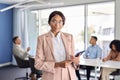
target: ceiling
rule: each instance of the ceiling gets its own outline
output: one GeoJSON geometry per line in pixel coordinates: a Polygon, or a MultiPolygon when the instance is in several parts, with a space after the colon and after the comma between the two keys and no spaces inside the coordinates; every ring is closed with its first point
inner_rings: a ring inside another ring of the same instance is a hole
{"type": "Polygon", "coordinates": [[[9,6],[7,10],[13,8],[46,8],[53,7],[62,6],[73,5],[77,4],[82,0],[75,0],[77,1],[71,0],[0,0],[0,3],[12,5],[10,7],[9,6]]]}
{"type": "MultiPolygon", "coordinates": [[[[44,5],[43,4],[46,6],[47,5],[53,5],[57,6],[61,5],[59,6],[63,5],[62,6],[70,5],[83,4],[87,2],[88,3],[92,3],[104,1],[110,1],[108,0],[0,0],[0,3],[8,4],[12,5],[10,4],[17,4],[15,3],[19,4],[17,3],[22,3],[23,6],[24,3],[29,3],[31,6],[31,4],[36,3],[40,5],[44,5]],[[57,5],[55,5],[55,4],[56,4],[57,5]]],[[[28,5],[29,4],[27,4],[27,5],[28,5]]]]}
{"type": "Polygon", "coordinates": [[[77,1],[71,0],[0,0],[0,3],[11,4],[15,4],[16,3],[28,1],[28,2],[31,1],[38,1],[48,3],[61,3],[61,2],[65,4],[74,4],[80,2],[82,0],[75,0],[77,1]]]}
{"type": "MultiPolygon", "coordinates": [[[[11,5],[7,7],[0,10],[0,12],[2,12],[8,10],[12,8],[34,8],[32,9],[37,8],[48,8],[53,7],[66,6],[73,5],[82,4],[88,2],[89,3],[93,3],[94,2],[95,4],[95,1],[98,2],[98,0],[0,0],[0,3],[7,4],[11,5]]],[[[107,8],[103,10],[103,8],[104,6],[100,7],[102,8],[99,8],[99,11],[98,11],[98,9],[98,7],[97,9],[95,5],[94,9],[92,9],[91,13],[94,13],[92,14],[97,13],[98,14],[98,13],[101,14],[101,13],[108,14],[114,14],[112,13],[113,11],[113,7],[108,5],[108,8],[107,8]],[[94,11],[97,11],[97,12],[94,11]]]]}
{"type": "Polygon", "coordinates": [[[0,0],[0,3],[9,4],[14,4],[19,2],[26,1],[24,0],[0,0]]]}
{"type": "Polygon", "coordinates": [[[27,0],[0,0],[0,3],[9,4],[13,4],[25,1],[27,0]]]}

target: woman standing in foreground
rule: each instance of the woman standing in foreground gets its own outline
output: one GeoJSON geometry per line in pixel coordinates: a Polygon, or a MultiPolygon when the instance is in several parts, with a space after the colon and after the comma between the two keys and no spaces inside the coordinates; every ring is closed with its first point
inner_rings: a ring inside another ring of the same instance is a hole
{"type": "Polygon", "coordinates": [[[38,37],[37,50],[36,52],[35,65],[36,68],[43,71],[42,80],[77,80],[75,72],[76,65],[80,64],[79,63],[79,55],[78,57],[74,57],[74,45],[73,36],[71,34],[65,33],[64,33],[60,31],[63,26],[65,23],[65,17],[62,12],[58,11],[54,11],[50,14],[48,22],[49,26],[50,24],[51,30],[49,32],[38,37]]]}

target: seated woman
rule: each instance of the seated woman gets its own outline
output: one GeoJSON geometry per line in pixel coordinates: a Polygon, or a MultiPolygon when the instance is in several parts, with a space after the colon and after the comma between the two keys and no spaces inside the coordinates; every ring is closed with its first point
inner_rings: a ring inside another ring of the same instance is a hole
{"type": "MultiPolygon", "coordinates": [[[[109,55],[105,58],[103,58],[103,62],[110,60],[115,61],[120,61],[120,40],[113,40],[110,44],[109,46],[111,50],[110,51],[109,55]]],[[[109,80],[109,74],[117,69],[109,68],[103,68],[102,67],[101,78],[100,80],[109,80]]]]}

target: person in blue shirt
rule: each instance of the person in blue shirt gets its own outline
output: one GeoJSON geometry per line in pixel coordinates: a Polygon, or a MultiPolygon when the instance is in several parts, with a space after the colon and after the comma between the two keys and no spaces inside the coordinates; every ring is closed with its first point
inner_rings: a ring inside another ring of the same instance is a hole
{"type": "MultiPolygon", "coordinates": [[[[101,58],[102,50],[96,43],[97,41],[97,37],[95,36],[91,36],[90,43],[91,44],[87,49],[83,55],[84,58],[88,59],[92,59],[101,58]]],[[[90,80],[90,74],[92,69],[94,69],[94,67],[90,66],[86,66],[87,74],[87,80],[90,80]]]]}

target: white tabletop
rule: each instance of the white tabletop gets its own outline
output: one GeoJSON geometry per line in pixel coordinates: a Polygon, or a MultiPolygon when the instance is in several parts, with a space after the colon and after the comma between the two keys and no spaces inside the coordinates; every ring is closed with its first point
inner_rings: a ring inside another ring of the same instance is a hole
{"type": "Polygon", "coordinates": [[[93,66],[95,66],[95,80],[97,80],[97,67],[99,67],[100,69],[100,67],[113,68],[120,69],[120,61],[110,61],[102,62],[102,60],[98,59],[86,59],[82,57],[80,57],[80,65],[93,66]]]}
{"type": "Polygon", "coordinates": [[[102,62],[102,60],[94,59],[88,59],[80,58],[80,65],[94,66],[97,66],[109,68],[113,68],[120,69],[120,61],[110,61],[102,62]]]}
{"type": "Polygon", "coordinates": [[[101,60],[95,59],[86,59],[82,57],[80,57],[80,65],[93,66],[95,66],[95,80],[97,80],[97,69],[96,71],[97,67],[98,65],[99,67],[99,63],[97,63],[101,60]]]}
{"type": "Polygon", "coordinates": [[[101,67],[112,68],[120,69],[120,61],[105,61],[107,62],[102,62],[100,65],[101,67]]]}
{"type": "Polygon", "coordinates": [[[93,66],[97,66],[98,65],[97,60],[98,59],[86,59],[82,58],[81,60],[80,58],[80,65],[93,66]]]}

